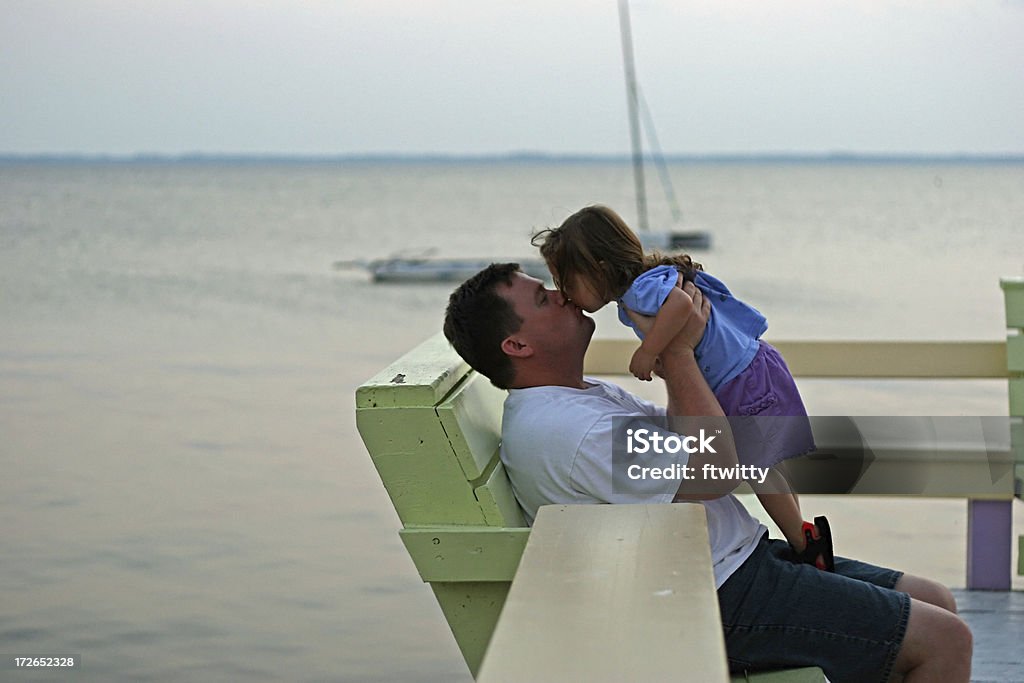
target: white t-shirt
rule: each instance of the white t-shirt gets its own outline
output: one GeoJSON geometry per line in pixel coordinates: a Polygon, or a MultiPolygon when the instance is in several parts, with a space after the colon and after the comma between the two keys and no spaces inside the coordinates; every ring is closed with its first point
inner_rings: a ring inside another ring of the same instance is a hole
{"type": "MultiPolygon", "coordinates": [[[[622,503],[671,503],[679,486],[676,479],[621,479],[613,486],[612,472],[613,416],[664,417],[665,410],[610,383],[587,377],[588,389],[549,386],[510,390],[504,404],[501,457],[519,502],[531,524],[540,506],[547,504],[622,503]]],[[[750,515],[732,494],[703,502],[707,514],[711,551],[717,588],[752,554],[766,528],[750,515]]],[[[656,461],[645,463],[634,455],[630,462],[660,467],[666,466],[665,454],[659,454],[656,461]]],[[[677,463],[685,466],[687,456],[681,451],[677,463]]]]}

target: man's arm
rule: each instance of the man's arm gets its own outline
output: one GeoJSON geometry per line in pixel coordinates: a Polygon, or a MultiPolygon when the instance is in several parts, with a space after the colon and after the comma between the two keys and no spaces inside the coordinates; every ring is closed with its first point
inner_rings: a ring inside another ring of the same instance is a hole
{"type": "MultiPolygon", "coordinates": [[[[710,311],[710,303],[691,282],[686,282],[682,290],[693,300],[693,311],[680,333],[675,336],[660,356],[661,365],[659,373],[665,382],[667,393],[667,412],[672,430],[682,434],[693,434],[701,428],[715,431],[715,453],[694,453],[689,457],[688,466],[694,468],[695,478],[682,481],[675,500],[700,500],[717,498],[730,492],[741,482],[737,479],[731,480],[712,479],[704,477],[704,465],[708,464],[718,468],[734,467],[738,464],[730,428],[721,407],[701,373],[693,352],[702,337],[710,311]]],[[[651,318],[630,312],[630,316],[641,329],[654,324],[651,318]]]]}

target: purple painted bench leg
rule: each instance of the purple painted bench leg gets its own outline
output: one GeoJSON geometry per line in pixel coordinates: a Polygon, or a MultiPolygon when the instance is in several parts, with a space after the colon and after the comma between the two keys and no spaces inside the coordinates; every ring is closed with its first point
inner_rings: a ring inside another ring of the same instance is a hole
{"type": "Polygon", "coordinates": [[[990,590],[1009,591],[1011,586],[1012,500],[968,500],[967,553],[967,588],[971,590],[990,590]]]}

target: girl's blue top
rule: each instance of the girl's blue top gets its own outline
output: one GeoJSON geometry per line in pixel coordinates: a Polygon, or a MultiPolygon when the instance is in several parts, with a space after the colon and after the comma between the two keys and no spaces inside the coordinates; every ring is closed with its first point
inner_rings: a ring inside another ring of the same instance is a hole
{"type": "MultiPolygon", "coordinates": [[[[758,350],[760,337],[767,329],[767,319],[754,308],[734,297],[724,283],[703,271],[697,271],[694,284],[711,301],[711,314],[701,341],[694,350],[695,357],[710,388],[714,391],[738,375],[750,364],[758,350]]],[[[672,288],[676,286],[679,272],[674,266],[665,265],[656,267],[639,275],[618,303],[619,320],[632,328],[642,340],[643,335],[632,322],[625,310],[629,309],[645,315],[656,315],[672,288]]]]}

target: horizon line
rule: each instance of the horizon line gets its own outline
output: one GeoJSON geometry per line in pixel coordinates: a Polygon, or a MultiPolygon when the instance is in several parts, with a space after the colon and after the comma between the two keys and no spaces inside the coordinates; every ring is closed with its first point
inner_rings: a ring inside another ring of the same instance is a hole
{"type": "MultiPolygon", "coordinates": [[[[422,162],[441,163],[504,162],[549,162],[553,163],[582,162],[631,162],[632,158],[629,153],[557,153],[534,151],[465,153],[411,153],[377,152],[327,154],[266,153],[224,153],[202,152],[172,153],[14,153],[0,152],[0,163],[21,162],[54,163],[66,162],[111,163],[268,163],[382,163],[422,162]]],[[[902,162],[951,162],[1024,163],[1024,153],[978,153],[962,152],[936,153],[831,151],[827,152],[759,152],[683,153],[662,155],[661,159],[670,162],[902,162]]],[[[649,154],[644,154],[645,161],[654,158],[649,154]]]]}

